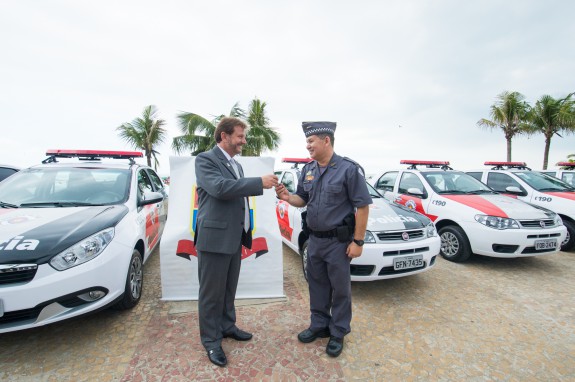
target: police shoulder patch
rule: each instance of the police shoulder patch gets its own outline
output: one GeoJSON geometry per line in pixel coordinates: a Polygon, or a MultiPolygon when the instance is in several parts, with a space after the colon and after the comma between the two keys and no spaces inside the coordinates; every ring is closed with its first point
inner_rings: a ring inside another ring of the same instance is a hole
{"type": "Polygon", "coordinates": [[[349,158],[344,156],[343,159],[347,161],[352,163],[357,166],[359,174],[365,177],[365,173],[363,168],[360,164],[349,158]]]}

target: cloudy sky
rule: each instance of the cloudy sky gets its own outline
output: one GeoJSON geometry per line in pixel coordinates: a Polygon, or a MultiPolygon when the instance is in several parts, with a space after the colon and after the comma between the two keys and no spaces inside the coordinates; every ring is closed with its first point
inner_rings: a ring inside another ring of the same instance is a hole
{"type": "MultiPolygon", "coordinates": [[[[489,108],[502,91],[519,91],[532,104],[545,93],[560,98],[575,90],[573,70],[575,66],[575,2],[550,0],[470,1],[447,0],[357,1],[252,0],[240,1],[52,1],[0,0],[0,102],[2,114],[2,138],[0,142],[0,162],[24,167],[41,161],[47,148],[132,150],[117,136],[116,127],[139,116],[146,105],[156,105],[169,133],[168,139],[160,148],[160,174],[168,175],[172,138],[180,134],[175,115],[184,110],[209,118],[229,111],[236,101],[245,109],[255,96],[267,103],[268,116],[283,138],[278,151],[264,154],[277,158],[307,156],[301,122],[311,120],[337,121],[335,152],[354,158],[371,174],[399,166],[399,159],[449,160],[456,169],[480,168],[485,160],[505,160],[505,142],[502,132],[478,129],[476,121],[489,117],[489,108]]],[[[544,141],[541,135],[513,139],[513,159],[525,161],[534,169],[542,166],[544,141]]],[[[551,165],[575,152],[575,135],[553,138],[549,160],[551,165]]]]}

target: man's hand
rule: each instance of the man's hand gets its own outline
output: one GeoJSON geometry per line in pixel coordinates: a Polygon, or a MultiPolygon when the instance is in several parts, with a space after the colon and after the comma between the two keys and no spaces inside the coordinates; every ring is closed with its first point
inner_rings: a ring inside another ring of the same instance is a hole
{"type": "Polygon", "coordinates": [[[276,194],[277,198],[281,200],[288,201],[290,194],[288,190],[286,188],[284,184],[279,184],[279,185],[275,187],[276,194]]]}
{"type": "Polygon", "coordinates": [[[354,258],[360,257],[362,253],[363,247],[358,245],[354,242],[352,241],[348,246],[346,252],[349,258],[353,259],[354,258]]]}
{"type": "Polygon", "coordinates": [[[278,178],[276,175],[272,174],[268,175],[265,175],[261,177],[264,190],[265,189],[269,189],[273,187],[278,185],[278,178]]]}

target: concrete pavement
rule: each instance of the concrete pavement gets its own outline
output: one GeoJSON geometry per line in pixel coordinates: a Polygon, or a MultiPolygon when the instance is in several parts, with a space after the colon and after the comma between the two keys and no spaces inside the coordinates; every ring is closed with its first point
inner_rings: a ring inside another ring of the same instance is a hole
{"type": "Polygon", "coordinates": [[[575,253],[562,253],[534,258],[502,259],[475,257],[465,264],[454,264],[439,258],[434,269],[419,275],[383,281],[353,284],[353,310],[352,333],[346,337],[345,350],[339,358],[333,359],[325,354],[326,338],[304,345],[297,341],[296,334],[307,327],[309,318],[307,285],[302,275],[299,256],[284,246],[284,299],[238,301],[238,326],[255,334],[250,342],[241,342],[225,339],[223,345],[229,360],[227,368],[218,368],[210,363],[200,343],[195,302],[161,302],[159,252],[145,265],[145,292],[139,305],[131,311],[119,312],[109,310],[40,328],[0,335],[0,381],[187,381],[191,380],[242,381],[575,381],[575,253]]]}

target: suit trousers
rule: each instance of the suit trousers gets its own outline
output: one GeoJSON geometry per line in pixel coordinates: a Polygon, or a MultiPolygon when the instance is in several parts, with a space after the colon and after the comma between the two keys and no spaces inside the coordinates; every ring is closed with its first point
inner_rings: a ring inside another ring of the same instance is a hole
{"type": "Polygon", "coordinates": [[[241,243],[234,254],[227,254],[202,251],[198,251],[198,268],[199,288],[198,307],[200,334],[201,342],[207,351],[221,346],[223,334],[228,334],[235,331],[236,314],[235,309],[235,298],[241,266],[241,243]]]}

